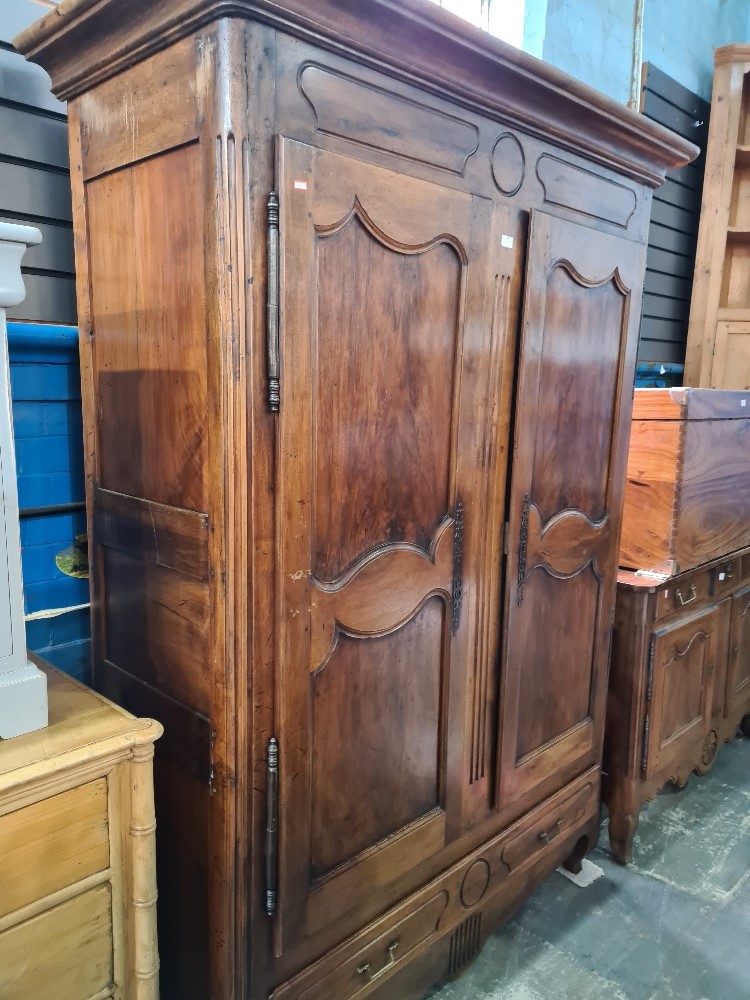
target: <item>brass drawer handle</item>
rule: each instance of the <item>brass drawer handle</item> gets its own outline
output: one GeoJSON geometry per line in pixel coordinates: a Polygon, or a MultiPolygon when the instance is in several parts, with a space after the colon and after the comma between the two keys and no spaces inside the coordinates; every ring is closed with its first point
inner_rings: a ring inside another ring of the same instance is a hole
{"type": "Polygon", "coordinates": [[[676,597],[682,607],[696,600],[698,596],[695,585],[693,583],[688,591],[689,597],[684,598],[680,589],[676,589],[676,597]]]}
{"type": "Polygon", "coordinates": [[[389,956],[387,961],[378,971],[373,974],[370,973],[370,964],[366,963],[357,967],[357,973],[362,976],[366,977],[366,982],[371,983],[375,981],[385,974],[395,964],[396,960],[395,953],[399,945],[399,939],[397,938],[389,944],[388,949],[389,956]]]}
{"type": "Polygon", "coordinates": [[[538,834],[538,838],[542,843],[547,844],[554,840],[562,831],[563,822],[562,819],[558,819],[551,832],[541,831],[538,834]]]}

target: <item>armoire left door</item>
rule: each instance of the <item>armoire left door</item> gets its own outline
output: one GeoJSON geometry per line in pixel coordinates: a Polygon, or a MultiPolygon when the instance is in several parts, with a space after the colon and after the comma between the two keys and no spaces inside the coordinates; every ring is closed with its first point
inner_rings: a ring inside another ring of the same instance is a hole
{"type": "Polygon", "coordinates": [[[376,892],[386,901],[403,896],[402,877],[460,833],[460,791],[467,633],[464,590],[473,571],[463,558],[463,537],[472,513],[477,464],[472,451],[475,400],[470,399],[467,358],[476,357],[485,325],[490,202],[486,200],[287,139],[278,139],[276,160],[280,223],[280,403],[277,432],[276,641],[279,768],[277,947],[287,949],[348,912],[356,914],[376,892]]]}

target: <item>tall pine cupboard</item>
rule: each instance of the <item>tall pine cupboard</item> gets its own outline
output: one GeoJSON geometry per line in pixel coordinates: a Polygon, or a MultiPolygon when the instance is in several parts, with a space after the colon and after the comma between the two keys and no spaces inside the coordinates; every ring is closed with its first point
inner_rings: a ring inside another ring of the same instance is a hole
{"type": "Polygon", "coordinates": [[[574,868],[597,838],[601,751],[627,441],[651,190],[696,151],[682,139],[421,0],[68,0],[15,41],[23,53],[44,66],[69,110],[90,526],[96,684],[112,698],[165,724],[156,766],[163,997],[184,1000],[406,998],[466,966],[498,923],[563,860],[574,868]]]}

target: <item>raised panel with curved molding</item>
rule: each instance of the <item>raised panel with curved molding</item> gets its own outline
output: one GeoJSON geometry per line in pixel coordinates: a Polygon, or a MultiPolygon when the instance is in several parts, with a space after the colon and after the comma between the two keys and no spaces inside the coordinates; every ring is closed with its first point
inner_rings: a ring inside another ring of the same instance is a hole
{"type": "Polygon", "coordinates": [[[461,832],[464,737],[449,726],[448,711],[464,712],[469,609],[463,600],[464,580],[475,572],[474,555],[464,558],[464,521],[474,510],[478,458],[473,450],[477,370],[464,361],[485,328],[489,202],[282,138],[277,156],[281,239],[280,365],[283,388],[277,438],[277,534],[278,730],[280,767],[279,866],[281,945],[285,948],[325,925],[328,912],[356,908],[360,892],[400,893],[399,877],[461,832]]]}
{"type": "Polygon", "coordinates": [[[725,707],[725,716],[727,717],[740,711],[750,692],[750,587],[746,587],[732,598],[731,636],[725,707]]]}
{"type": "Polygon", "coordinates": [[[683,757],[685,745],[694,742],[698,733],[708,734],[711,724],[711,712],[718,626],[718,606],[711,607],[654,633],[651,642],[646,697],[646,710],[649,720],[643,753],[644,777],[683,757]]]}
{"type": "Polygon", "coordinates": [[[634,365],[635,330],[638,320],[637,275],[643,263],[643,248],[620,238],[596,233],[537,212],[531,222],[516,412],[515,451],[511,474],[508,569],[500,725],[501,755],[498,784],[500,806],[519,795],[541,796],[552,778],[574,773],[598,759],[603,731],[607,657],[614,596],[614,541],[618,538],[620,498],[624,485],[625,441],[620,430],[623,407],[628,405],[634,365]]]}

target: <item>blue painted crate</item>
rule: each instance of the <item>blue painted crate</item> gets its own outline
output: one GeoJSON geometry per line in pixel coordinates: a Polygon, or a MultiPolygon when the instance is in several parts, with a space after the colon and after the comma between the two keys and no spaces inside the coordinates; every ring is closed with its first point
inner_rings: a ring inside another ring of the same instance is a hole
{"type": "Polygon", "coordinates": [[[676,363],[642,362],[637,364],[635,382],[635,388],[670,388],[683,385],[684,366],[676,363]]]}
{"type": "Polygon", "coordinates": [[[27,509],[82,502],[85,498],[78,337],[75,327],[15,322],[8,324],[8,335],[11,387],[21,523],[22,558],[26,612],[36,616],[27,622],[27,645],[61,669],[86,682],[90,679],[90,629],[88,609],[78,607],[89,602],[88,581],[69,577],[56,566],[55,557],[86,530],[85,511],[79,510],[24,517],[27,509]],[[45,613],[77,608],[49,616],[45,613]]]}

